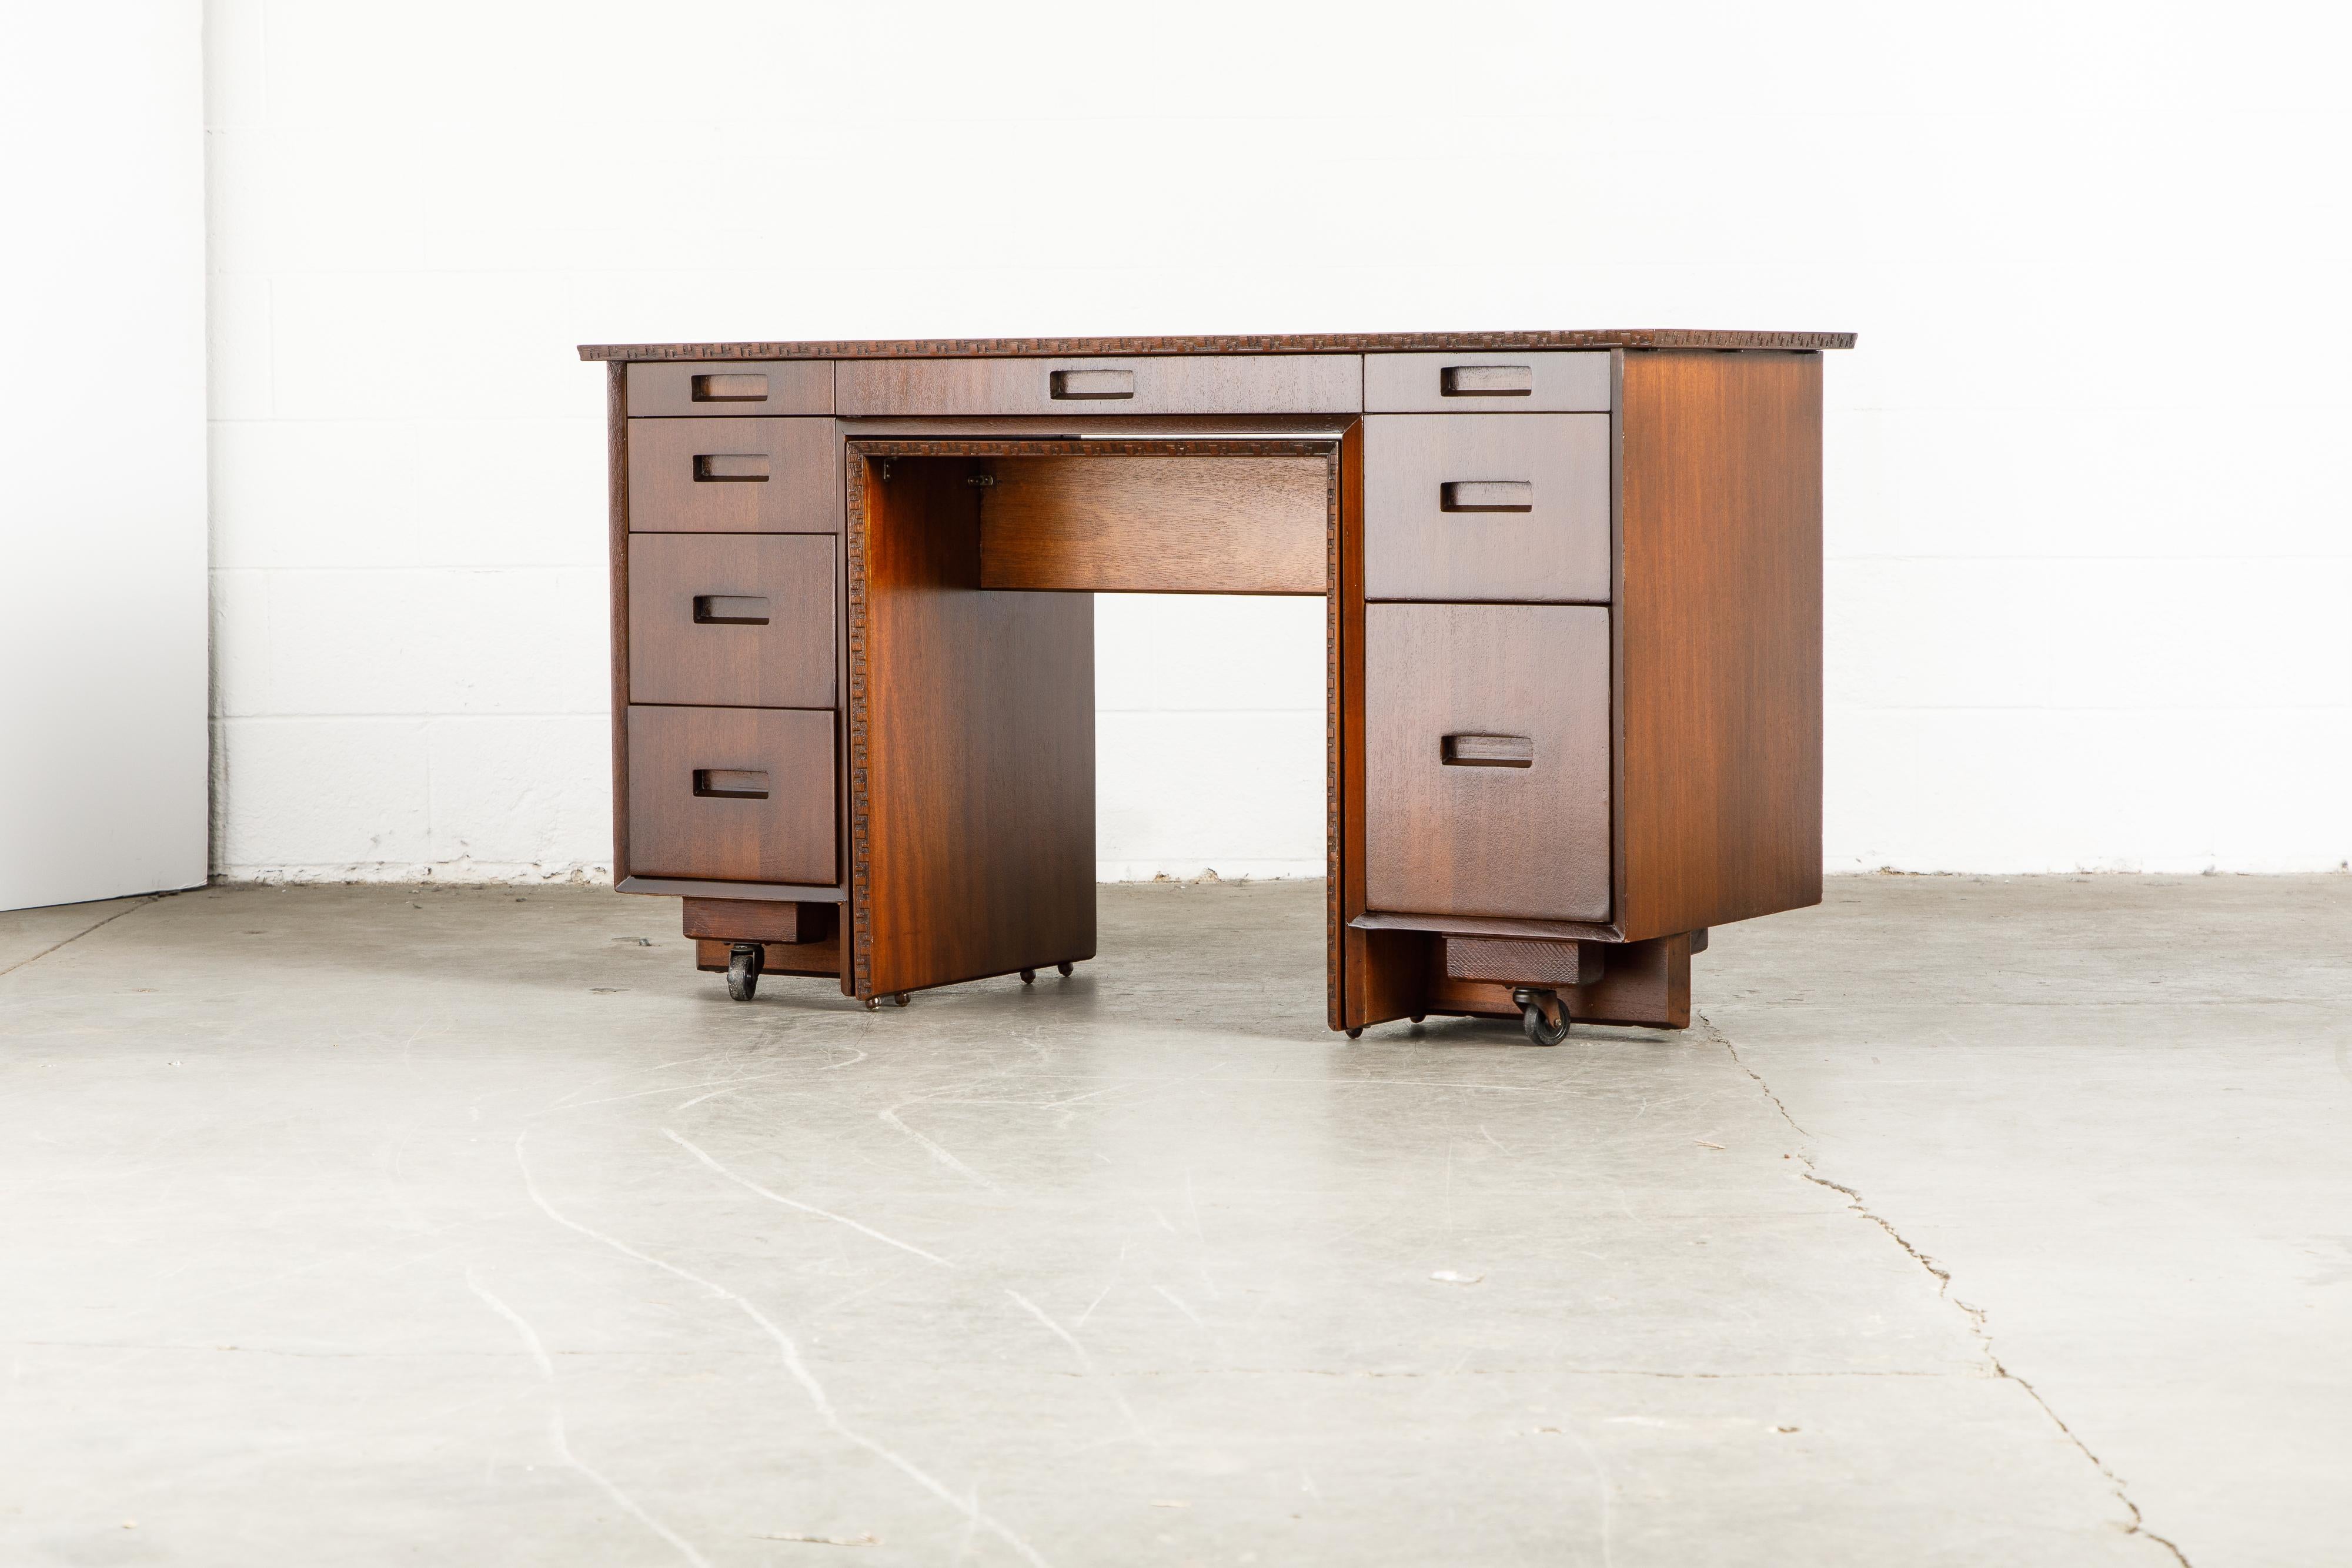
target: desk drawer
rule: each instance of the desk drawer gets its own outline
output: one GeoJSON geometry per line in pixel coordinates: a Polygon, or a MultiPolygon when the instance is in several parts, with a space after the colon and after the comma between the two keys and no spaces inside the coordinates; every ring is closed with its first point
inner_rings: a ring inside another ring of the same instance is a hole
{"type": "Polygon", "coordinates": [[[828,886],[836,881],[835,716],[829,712],[633,706],[627,713],[629,873],[634,875],[828,886]]]}
{"type": "Polygon", "coordinates": [[[1366,608],[1365,684],[1366,892],[1372,911],[1401,914],[1604,921],[1611,915],[1611,750],[1609,611],[1592,606],[1378,604],[1366,608]]]}
{"type": "Polygon", "coordinates": [[[1365,594],[1374,600],[1606,602],[1611,598],[1609,421],[1605,414],[1478,416],[1415,414],[1367,417],[1365,421],[1365,594]]]}
{"type": "Polygon", "coordinates": [[[1452,412],[1608,412],[1611,407],[1610,354],[1606,351],[1381,354],[1364,357],[1365,411],[1374,413],[1452,412]]]}
{"type": "Polygon", "coordinates": [[[830,414],[833,411],[833,369],[827,361],[778,361],[639,362],[627,366],[627,413],[633,417],[656,416],[747,417],[793,414],[830,414]]]}
{"type": "Polygon", "coordinates": [[[759,535],[643,534],[631,536],[628,547],[630,698],[640,704],[814,709],[835,706],[835,538],[829,535],[759,535]]]}
{"type": "Polygon", "coordinates": [[[837,406],[843,416],[1049,415],[1353,413],[1361,408],[1361,361],[1354,355],[1202,356],[1078,359],[871,360],[840,361],[836,380],[837,406]]]}
{"type": "Polygon", "coordinates": [[[725,532],[839,533],[842,506],[834,423],[829,419],[631,419],[628,423],[628,483],[632,532],[725,532]]]}

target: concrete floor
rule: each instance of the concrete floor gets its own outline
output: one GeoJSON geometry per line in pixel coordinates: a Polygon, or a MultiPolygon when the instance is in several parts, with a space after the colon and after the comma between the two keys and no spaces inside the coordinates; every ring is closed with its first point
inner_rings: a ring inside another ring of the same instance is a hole
{"type": "Polygon", "coordinates": [[[869,1016],[817,982],[771,980],[748,1008],[691,968],[674,904],[587,889],[237,889],[0,916],[0,1563],[1403,1563],[2339,1564],[2352,1521],[2352,879],[1840,880],[1822,908],[1721,931],[1697,967],[1702,1025],[1682,1034],[1593,1030],[1549,1052],[1493,1024],[1378,1028],[1352,1045],[1324,1030],[1319,884],[1104,889],[1101,960],[1071,980],[965,987],[869,1016]]]}

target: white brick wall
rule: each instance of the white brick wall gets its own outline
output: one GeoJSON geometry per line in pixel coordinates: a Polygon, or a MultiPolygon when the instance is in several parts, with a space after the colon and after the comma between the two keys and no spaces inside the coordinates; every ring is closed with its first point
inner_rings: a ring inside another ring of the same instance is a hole
{"type": "MultiPolygon", "coordinates": [[[[217,862],[229,874],[557,876],[606,859],[600,370],[572,360],[579,340],[1672,324],[1857,329],[1864,347],[1828,364],[1829,861],[1833,869],[2332,869],[2352,850],[2352,523],[2343,473],[2349,296],[2339,14],[2315,6],[2184,14],[2134,7],[1452,7],[1380,17],[1360,5],[1119,7],[429,3],[392,9],[216,0],[208,9],[217,862]]],[[[1322,864],[1320,616],[1311,601],[1099,601],[1100,816],[1104,874],[1315,873],[1322,864]]]]}

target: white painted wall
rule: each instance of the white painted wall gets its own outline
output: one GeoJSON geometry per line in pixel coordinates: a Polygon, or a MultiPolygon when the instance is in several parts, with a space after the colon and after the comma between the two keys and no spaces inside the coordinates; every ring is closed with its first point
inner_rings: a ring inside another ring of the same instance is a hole
{"type": "MultiPolygon", "coordinates": [[[[2344,471],[2347,360],[2346,22],[2329,7],[1735,5],[1283,6],[417,4],[394,8],[217,0],[209,8],[218,866],[231,875],[548,875],[603,863],[606,851],[601,371],[572,359],[579,340],[1674,325],[1855,329],[1864,346],[1829,363],[1829,859],[1832,869],[2334,869],[2352,849],[2352,534],[2344,471]]],[[[1317,872],[1321,864],[1319,622],[1311,601],[1100,601],[1101,855],[1107,873],[1317,872]]]]}
{"type": "Polygon", "coordinates": [[[135,0],[110,6],[10,6],[0,23],[0,326],[9,361],[0,375],[0,910],[201,884],[206,875],[205,337],[201,9],[197,0],[135,0]]]}

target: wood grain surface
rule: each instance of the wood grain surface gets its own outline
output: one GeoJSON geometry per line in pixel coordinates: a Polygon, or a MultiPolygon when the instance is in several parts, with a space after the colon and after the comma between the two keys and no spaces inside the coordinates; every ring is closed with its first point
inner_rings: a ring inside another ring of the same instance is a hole
{"type": "Polygon", "coordinates": [[[1622,922],[1628,940],[1678,933],[1820,902],[1822,867],[1822,617],[1821,359],[1809,354],[1627,354],[1623,366],[1620,607],[1617,624],[1622,734],[1619,808],[1622,922]]]}
{"type": "Polygon", "coordinates": [[[1079,594],[985,591],[980,588],[978,465],[954,443],[852,443],[849,446],[851,897],[850,988],[867,998],[1091,957],[1095,950],[1094,680],[1092,600],[1079,594]]]}
{"type": "Polygon", "coordinates": [[[1512,916],[1599,922],[1611,915],[1609,612],[1593,606],[1374,604],[1366,611],[1365,664],[1366,895],[1370,908],[1409,914],[1512,916]],[[1525,737],[1533,747],[1528,766],[1457,766],[1444,761],[1448,735],[1525,737]]]}
{"type": "Polygon", "coordinates": [[[1322,594],[1326,589],[1330,477],[1336,446],[1322,455],[1259,456],[1212,455],[1008,457],[985,465],[993,486],[980,488],[981,586],[987,589],[1255,594],[1322,594]]]}
{"type": "Polygon", "coordinates": [[[1811,351],[1852,349],[1856,336],[1847,332],[1671,329],[1655,328],[1356,334],[1223,335],[1072,338],[688,342],[581,345],[578,351],[587,361],[839,360],[909,358],[1056,357],[1477,351],[1481,350],[1682,348],[1715,350],[1772,349],[1811,351]]]}
{"type": "Polygon", "coordinates": [[[640,704],[787,708],[832,708],[835,703],[836,537],[822,535],[646,534],[630,539],[629,591],[629,699],[640,704]],[[698,619],[698,608],[710,614],[730,613],[731,620],[698,619]]]}
{"type": "Polygon", "coordinates": [[[632,419],[628,420],[628,475],[631,528],[637,532],[838,533],[842,515],[835,422],[818,418],[632,419]],[[756,479],[719,477],[752,465],[765,476],[756,479]]]}
{"type": "Polygon", "coordinates": [[[627,747],[630,759],[629,831],[634,872],[644,876],[774,883],[825,883],[836,880],[833,714],[827,712],[634,706],[628,709],[627,747]],[[761,800],[698,792],[698,776],[718,771],[760,776],[761,800]]]}
{"type": "Polygon", "coordinates": [[[1360,361],[1351,356],[1205,356],[1110,359],[877,359],[845,361],[835,368],[836,404],[841,415],[1050,415],[1086,420],[1101,415],[1211,413],[1271,414],[1349,413],[1361,407],[1360,361]],[[1076,392],[1075,378],[1087,375],[1124,377],[1124,392],[1076,392]]]}
{"type": "Polygon", "coordinates": [[[1605,603],[1611,592],[1610,419],[1603,413],[1508,415],[1413,414],[1368,416],[1366,421],[1365,594],[1370,600],[1605,603]],[[1466,486],[1497,482],[1525,486],[1524,491],[1488,496],[1466,486]],[[1526,510],[1484,509],[1487,501],[1525,505],[1526,510]]]}
{"type": "Polygon", "coordinates": [[[769,362],[731,362],[712,372],[684,363],[632,364],[629,371],[629,402],[637,416],[745,417],[806,414],[825,415],[833,413],[833,376],[830,365],[804,359],[782,359],[769,362]]]}

